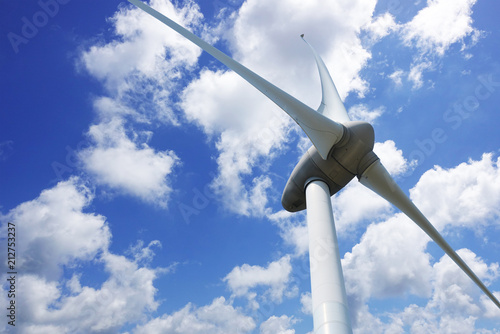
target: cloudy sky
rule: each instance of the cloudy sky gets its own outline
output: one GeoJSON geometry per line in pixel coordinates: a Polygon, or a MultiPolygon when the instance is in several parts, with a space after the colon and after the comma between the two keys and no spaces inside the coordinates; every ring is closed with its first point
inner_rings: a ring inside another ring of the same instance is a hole
{"type": "MultiPolygon", "coordinates": [[[[293,167],[310,144],[300,128],[255,89],[192,44],[124,1],[41,0],[35,1],[2,1],[0,61],[0,164],[1,280],[6,283],[6,239],[8,221],[16,225],[16,327],[18,333],[310,333],[312,326],[307,233],[304,213],[290,214],[281,208],[281,193],[293,167]]],[[[328,1],[264,0],[169,1],[151,0],[151,5],[316,110],[322,95],[314,57],[299,36],[303,32],[328,66],[351,118],[372,122],[376,132],[375,151],[396,180],[481,279],[500,297],[500,139],[498,109],[500,102],[500,43],[499,4],[493,0],[332,0],[328,1]]],[[[332,198],[353,325],[355,333],[500,333],[500,312],[429,238],[397,210],[354,181],[332,198]]],[[[7,283],[2,285],[1,306],[9,303],[7,283]]],[[[3,315],[0,329],[10,330],[3,315]]]]}

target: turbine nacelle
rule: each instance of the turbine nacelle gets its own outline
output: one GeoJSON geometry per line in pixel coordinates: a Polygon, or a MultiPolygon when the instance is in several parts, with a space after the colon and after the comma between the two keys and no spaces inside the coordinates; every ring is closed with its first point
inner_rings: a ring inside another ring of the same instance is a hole
{"type": "Polygon", "coordinates": [[[379,159],[373,151],[374,141],[374,132],[373,128],[369,123],[357,121],[343,123],[344,128],[343,135],[339,142],[333,146],[326,160],[322,158],[315,147],[313,146],[304,154],[299,162],[294,169],[285,187],[282,197],[282,205],[284,209],[290,212],[296,212],[306,209],[305,187],[311,182],[315,180],[323,180],[329,187],[330,195],[335,194],[345,186],[357,175],[359,179],[364,171],[372,164],[379,159]]]}

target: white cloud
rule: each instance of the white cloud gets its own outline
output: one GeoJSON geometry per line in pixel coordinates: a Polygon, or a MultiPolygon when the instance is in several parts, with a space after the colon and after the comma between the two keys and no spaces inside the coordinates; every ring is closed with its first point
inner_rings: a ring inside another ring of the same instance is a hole
{"type": "MultiPolygon", "coordinates": [[[[267,190],[271,187],[272,183],[271,179],[265,175],[250,177],[252,165],[262,161],[263,165],[269,163],[260,155],[258,151],[254,150],[252,154],[245,156],[245,151],[237,149],[234,150],[222,151],[217,160],[219,167],[219,173],[213,181],[211,187],[223,202],[226,208],[233,212],[247,216],[262,216],[268,211],[267,204],[267,190]],[[244,183],[244,178],[250,179],[244,183]]],[[[245,142],[247,148],[252,147],[255,142],[251,140],[240,140],[235,134],[230,136],[236,140],[228,145],[233,146],[237,141],[238,143],[245,142]]]]}
{"type": "Polygon", "coordinates": [[[145,143],[138,145],[128,137],[122,119],[114,118],[109,121],[91,126],[88,135],[96,145],[79,152],[79,157],[84,167],[95,179],[97,183],[107,186],[115,190],[138,197],[144,201],[156,204],[166,208],[171,190],[168,178],[179,159],[172,151],[163,151],[157,152],[145,143]]]}
{"type": "Polygon", "coordinates": [[[111,236],[105,217],[91,213],[83,213],[84,209],[90,205],[94,196],[90,189],[78,178],[74,177],[66,181],[61,182],[52,188],[45,190],[35,199],[21,204],[14,208],[5,216],[1,217],[4,222],[3,228],[7,228],[6,221],[15,222],[20,241],[17,245],[17,264],[24,274],[35,273],[49,279],[57,279],[61,273],[60,265],[71,265],[77,260],[86,261],[94,258],[99,251],[107,249],[111,236]]]}
{"type": "Polygon", "coordinates": [[[359,183],[357,180],[353,180],[343,189],[332,197],[332,203],[336,226],[339,236],[352,231],[366,218],[370,222],[383,219],[383,217],[388,215],[392,210],[391,205],[385,200],[359,183]]]}
{"type": "Polygon", "coordinates": [[[410,192],[412,198],[421,210],[437,228],[441,230],[447,226],[464,226],[478,231],[485,226],[492,223],[493,219],[500,217],[500,180],[499,157],[495,161],[492,154],[484,154],[480,160],[476,161],[472,159],[453,168],[445,169],[437,166],[423,174],[418,183],[410,192]]]}
{"type": "MultiPolygon", "coordinates": [[[[431,256],[426,250],[429,239],[417,226],[401,213],[397,213],[383,222],[370,225],[358,244],[350,252],[346,253],[342,262],[345,274],[351,312],[355,326],[360,333],[399,333],[407,331],[418,333],[438,332],[447,333],[473,333],[478,319],[500,316],[495,306],[447,255],[431,266],[431,256]],[[410,294],[430,298],[425,306],[409,305],[404,311],[384,314],[384,321],[369,312],[367,301],[373,298],[383,298],[404,294],[410,294]],[[464,318],[464,313],[470,316],[464,318]]],[[[484,154],[480,161],[470,161],[446,170],[438,166],[425,173],[414,188],[410,190],[411,197],[439,230],[468,226],[479,229],[490,224],[497,224],[500,191],[497,182],[498,160],[493,160],[492,154],[484,154]]],[[[457,252],[486,285],[498,279],[500,272],[498,263],[488,264],[469,250],[463,249],[457,252]]]]}
{"type": "Polygon", "coordinates": [[[156,289],[153,285],[153,281],[163,270],[140,267],[134,262],[124,257],[105,252],[101,258],[110,277],[98,288],[87,286],[81,286],[78,276],[73,276],[68,283],[72,288],[66,293],[58,281],[49,281],[36,275],[22,275],[19,280],[19,306],[23,311],[19,320],[21,333],[37,333],[49,329],[56,333],[88,333],[115,332],[121,328],[124,324],[136,322],[142,318],[145,312],[155,310],[159,304],[155,299],[156,289]]]}
{"type": "Polygon", "coordinates": [[[379,117],[384,113],[385,109],[384,107],[381,107],[371,110],[366,105],[362,104],[358,104],[349,108],[349,117],[354,121],[364,121],[369,123],[373,123],[373,121],[379,117]]]}
{"type": "MultiPolygon", "coordinates": [[[[368,86],[359,76],[359,72],[371,55],[362,47],[357,35],[362,26],[370,21],[376,2],[346,1],[328,3],[316,1],[291,4],[287,1],[275,1],[251,0],[245,2],[234,17],[234,25],[228,28],[224,35],[235,58],[247,66],[306,103],[318,106],[321,96],[314,60],[307,47],[298,37],[302,32],[311,37],[310,41],[319,47],[318,51],[328,64],[336,64],[335,68],[331,68],[337,86],[344,98],[350,90],[363,94],[368,86]],[[308,19],[313,12],[316,19],[313,23],[308,19]],[[302,66],[304,59],[309,59],[308,66],[302,66]]],[[[215,178],[213,185],[228,209],[243,215],[263,215],[265,210],[255,210],[247,204],[254,201],[252,195],[256,186],[245,186],[243,180],[255,180],[253,173],[258,172],[260,176],[290,140],[290,120],[284,113],[232,72],[214,72],[205,69],[201,73],[199,79],[192,81],[184,91],[181,104],[187,119],[199,125],[210,137],[215,139],[219,155],[217,159],[220,174],[215,178]]],[[[259,191],[258,203],[265,203],[266,193],[259,191]]]]}
{"type": "Polygon", "coordinates": [[[404,71],[399,69],[397,70],[396,70],[391,74],[389,76],[390,79],[393,80],[393,81],[397,88],[402,86],[402,78],[404,74],[404,71]]]}
{"type": "MultiPolygon", "coordinates": [[[[183,90],[181,105],[188,119],[200,125],[207,134],[211,136],[215,134],[230,130],[245,134],[250,130],[256,131],[267,127],[270,131],[277,133],[273,136],[281,134],[280,127],[286,118],[278,111],[276,116],[272,110],[267,110],[272,104],[256,90],[235,73],[231,71],[219,71],[215,72],[205,69],[200,72],[199,79],[193,81],[183,90]],[[269,127],[272,122],[276,129],[269,127]]],[[[270,133],[269,138],[274,135],[270,133]]]]}
{"type": "Polygon", "coordinates": [[[380,159],[381,162],[392,176],[395,177],[403,175],[414,167],[416,162],[414,161],[409,161],[405,158],[404,158],[402,150],[397,148],[394,141],[388,140],[382,143],[376,142],[374,146],[374,151],[380,159]]]}
{"type": "MultiPolygon", "coordinates": [[[[447,333],[473,333],[476,320],[482,317],[498,317],[499,313],[494,311],[495,305],[484,298],[482,292],[446,254],[431,267],[429,254],[424,251],[429,240],[416,226],[398,214],[386,222],[370,226],[359,244],[354,247],[351,254],[347,252],[342,262],[345,274],[351,314],[354,327],[358,333],[400,333],[408,331],[414,333],[442,332],[447,333]],[[384,312],[385,321],[371,314],[366,303],[370,298],[383,298],[401,294],[408,293],[430,298],[425,306],[410,305],[400,312],[384,312]],[[464,314],[470,315],[465,319],[464,314]]],[[[459,254],[477,274],[481,279],[487,283],[498,278],[500,273],[498,263],[488,265],[468,249],[458,250],[459,254]]]]}
{"type": "Polygon", "coordinates": [[[1,217],[4,229],[8,220],[15,223],[19,241],[16,246],[17,254],[16,264],[19,269],[16,284],[16,304],[20,310],[16,327],[19,333],[87,333],[117,332],[125,323],[135,322],[142,318],[146,312],[154,311],[159,304],[155,299],[156,289],[153,285],[153,281],[159,274],[167,272],[172,268],[161,268],[151,269],[147,267],[153,255],[152,247],[161,245],[155,240],[146,247],[139,243],[129,251],[133,260],[108,252],[111,236],[105,217],[83,211],[92,204],[93,194],[78,178],[73,177],[41,192],[36,199],[22,203],[13,209],[6,215],[1,217]],[[79,270],[85,270],[93,264],[102,264],[107,277],[104,282],[92,281],[92,286],[86,285],[79,270]]]}
{"type": "Polygon", "coordinates": [[[213,300],[212,304],[197,308],[190,303],[180,310],[170,315],[166,314],[158,318],[150,320],[147,324],[140,326],[133,330],[133,334],[171,334],[219,334],[232,333],[239,334],[250,333],[256,326],[254,320],[250,317],[246,316],[239,310],[235,308],[222,297],[213,300]]]}
{"type": "Polygon", "coordinates": [[[295,334],[295,330],[289,328],[298,321],[292,317],[289,317],[285,315],[280,316],[282,317],[272,316],[260,325],[260,334],[295,334]]]}
{"type": "Polygon", "coordinates": [[[413,89],[418,89],[422,87],[423,85],[423,72],[426,70],[432,69],[433,68],[433,64],[429,61],[419,61],[413,64],[412,64],[408,75],[408,79],[413,82],[413,89]]]}
{"type": "MultiPolygon", "coordinates": [[[[483,314],[485,318],[489,318],[490,319],[495,318],[500,319],[500,309],[493,303],[492,302],[490,298],[485,295],[481,295],[480,298],[480,302],[483,310],[485,310],[483,314]]],[[[493,292],[493,293],[497,299],[500,299],[500,292],[493,292]]]]}
{"type": "MultiPolygon", "coordinates": [[[[477,301],[482,292],[472,281],[449,257],[445,255],[434,266],[434,290],[433,297],[426,307],[436,309],[447,314],[460,317],[463,314],[469,314],[475,316],[479,316],[482,312],[477,301]]],[[[483,282],[490,282],[500,276],[500,272],[498,263],[494,263],[488,266],[482,259],[478,257],[471,251],[467,249],[463,249],[456,251],[469,266],[483,282]]]]}
{"type": "MultiPolygon", "coordinates": [[[[184,67],[193,67],[201,53],[200,49],[138,8],[128,6],[122,8],[110,19],[117,37],[114,41],[101,45],[95,45],[81,55],[81,59],[87,71],[95,77],[105,82],[106,86],[110,91],[115,92],[137,88],[136,83],[150,79],[163,84],[179,75],[177,68],[184,67]]],[[[202,16],[197,5],[190,1],[184,3],[185,7],[177,8],[170,1],[162,0],[151,0],[151,6],[183,25],[190,27],[197,27],[202,16]]]]}
{"type": "Polygon", "coordinates": [[[281,236],[285,243],[293,247],[295,251],[294,253],[297,257],[305,254],[309,251],[308,230],[305,214],[293,213],[282,210],[275,213],[270,214],[266,217],[269,219],[279,227],[281,236]]]}
{"type": "Polygon", "coordinates": [[[154,240],[149,243],[147,247],[143,247],[145,243],[140,239],[135,245],[131,246],[127,253],[133,256],[136,263],[148,263],[154,258],[155,254],[152,248],[157,247],[161,248],[161,244],[159,240],[154,240]]]}
{"type": "MultiPolygon", "coordinates": [[[[448,256],[443,256],[433,267],[433,291],[432,296],[428,303],[423,306],[411,305],[405,308],[402,312],[390,314],[391,323],[385,324],[381,327],[396,327],[400,329],[407,328],[413,333],[477,333],[476,322],[479,318],[489,316],[488,310],[493,306],[497,311],[495,316],[499,318],[498,308],[488,299],[490,305],[479,303],[479,300],[485,301],[481,291],[474,284],[456,265],[448,256]]],[[[493,279],[499,276],[498,264],[487,265],[470,250],[462,249],[457,252],[478,275],[483,280],[493,279]]],[[[497,331],[482,330],[481,333],[497,333],[497,331]]]]}
{"type": "Polygon", "coordinates": [[[94,100],[94,108],[98,115],[101,121],[109,121],[115,118],[125,119],[129,117],[138,122],[148,122],[147,118],[136,111],[130,107],[124,104],[119,100],[108,97],[99,97],[94,100]]]}
{"type": "MultiPolygon", "coordinates": [[[[252,0],[244,3],[239,12],[230,36],[230,40],[237,57],[253,68],[274,80],[276,79],[279,86],[290,87],[290,69],[299,74],[306,70],[302,78],[306,78],[316,74],[314,63],[310,54],[311,65],[301,69],[295,65],[303,62],[303,58],[308,54],[307,48],[297,42],[299,34],[304,33],[310,42],[318,47],[318,51],[324,59],[326,64],[339,64],[334,68],[330,68],[341,96],[345,97],[349,91],[354,90],[364,91],[366,83],[358,76],[358,72],[363,66],[370,55],[362,46],[357,34],[364,25],[371,21],[376,1],[340,1],[332,2],[310,1],[306,2],[288,1],[276,1],[272,3],[260,0],[252,0]],[[282,73],[277,72],[288,69],[288,77],[282,73]],[[310,17],[316,17],[312,23],[310,17]]],[[[309,91],[306,85],[297,80],[295,85],[303,85],[304,93],[309,91]]]]}
{"type": "MultiPolygon", "coordinates": [[[[115,33],[114,39],[108,42],[97,42],[81,54],[79,66],[103,83],[110,96],[97,99],[96,108],[101,117],[123,117],[128,114],[133,116],[134,121],[143,122],[157,121],[179,125],[179,120],[174,111],[174,103],[170,95],[174,90],[179,88],[186,73],[194,69],[202,50],[137,7],[129,5],[121,7],[109,21],[112,25],[115,33]]],[[[200,22],[203,17],[197,4],[192,1],[183,1],[183,7],[178,7],[167,0],[151,0],[150,5],[182,25],[195,30],[202,29],[200,22]]],[[[205,37],[210,40],[214,38],[205,33],[205,37]]]]}
{"type": "MultiPolygon", "coordinates": [[[[171,190],[168,178],[178,160],[173,151],[157,151],[146,144],[152,135],[152,131],[134,131],[135,124],[149,125],[154,121],[179,125],[179,117],[174,112],[174,103],[169,95],[181,85],[185,74],[195,68],[201,52],[199,48],[138,8],[129,5],[121,7],[109,21],[113,28],[114,35],[112,40],[95,43],[82,53],[79,60],[82,68],[103,83],[110,95],[96,98],[93,104],[100,123],[90,127],[88,135],[95,145],[78,153],[85,170],[91,174],[97,183],[118,192],[138,197],[142,200],[163,207],[167,206],[171,190]]],[[[213,41],[213,37],[206,33],[200,23],[203,17],[197,4],[192,1],[183,2],[182,7],[167,0],[151,0],[151,6],[183,25],[196,31],[203,31],[206,38],[213,41]]]]}
{"type": "Polygon", "coordinates": [[[471,35],[476,39],[479,33],[472,25],[473,21],[471,17],[472,13],[472,8],[477,0],[428,0],[426,7],[419,11],[417,15],[409,22],[404,25],[403,30],[403,37],[406,43],[411,44],[413,43],[424,52],[434,52],[441,56],[453,44],[457,42],[463,42],[464,38],[471,35]]]}
{"type": "Polygon", "coordinates": [[[227,284],[234,296],[239,297],[245,297],[252,301],[255,297],[255,293],[250,291],[260,286],[268,287],[263,294],[264,298],[268,299],[273,302],[281,303],[283,297],[288,294],[293,294],[295,287],[289,287],[291,277],[292,267],[290,261],[291,257],[287,255],[278,260],[270,263],[266,268],[260,266],[244,264],[236,267],[223,279],[227,284]]]}
{"type": "Polygon", "coordinates": [[[295,255],[300,255],[304,254],[308,252],[309,243],[308,238],[308,234],[307,221],[302,222],[294,225],[288,226],[283,226],[282,232],[282,236],[285,241],[289,244],[295,246],[295,255]]]}
{"type": "MultiPolygon", "coordinates": [[[[435,69],[435,57],[442,57],[451,46],[458,43],[462,44],[461,50],[465,57],[472,57],[464,51],[476,43],[484,33],[473,27],[472,8],[477,0],[428,0],[427,5],[416,14],[409,22],[402,24],[396,24],[393,17],[387,12],[366,25],[365,29],[370,35],[374,42],[394,31],[401,37],[406,45],[410,47],[415,46],[420,52],[414,56],[407,77],[413,84],[413,89],[420,89],[424,84],[423,75],[424,71],[431,71],[435,69]]],[[[397,68],[389,77],[399,88],[402,84],[402,77],[407,72],[397,68]]]]}
{"type": "Polygon", "coordinates": [[[421,296],[430,295],[430,287],[429,283],[431,275],[430,256],[424,252],[429,239],[416,225],[400,213],[399,213],[382,223],[369,225],[359,244],[355,245],[351,252],[346,253],[342,262],[346,279],[346,286],[348,293],[362,300],[371,297],[383,297],[401,295],[408,292],[421,296]]]}
{"type": "Polygon", "coordinates": [[[219,173],[212,185],[214,189],[228,209],[243,215],[263,215],[267,200],[265,190],[271,185],[269,177],[250,177],[252,186],[246,186],[242,179],[252,175],[254,166],[260,166],[259,173],[265,172],[266,166],[284,146],[285,139],[288,132],[290,121],[284,113],[274,111],[268,107],[273,105],[264,99],[257,91],[244,82],[232,72],[220,72],[214,73],[207,70],[202,72],[199,79],[190,83],[183,94],[183,101],[181,105],[188,119],[198,123],[209,136],[219,135],[216,146],[220,153],[217,159],[219,173]]]}
{"type": "Polygon", "coordinates": [[[306,293],[301,294],[300,301],[302,306],[301,311],[306,314],[312,315],[312,296],[310,292],[306,292],[306,293]]]}
{"type": "Polygon", "coordinates": [[[369,32],[371,37],[372,41],[376,41],[388,35],[391,31],[396,30],[398,26],[395,21],[393,16],[387,12],[375,18],[372,21],[365,25],[364,29],[369,32]]]}
{"type": "MultiPolygon", "coordinates": [[[[353,329],[356,334],[399,334],[406,333],[403,329],[401,325],[397,321],[387,324],[383,323],[379,318],[370,313],[369,307],[365,304],[360,306],[355,303],[356,307],[352,307],[351,300],[349,304],[350,308],[350,312],[353,329]]],[[[386,313],[384,316],[391,317],[391,314],[386,313]]]]}

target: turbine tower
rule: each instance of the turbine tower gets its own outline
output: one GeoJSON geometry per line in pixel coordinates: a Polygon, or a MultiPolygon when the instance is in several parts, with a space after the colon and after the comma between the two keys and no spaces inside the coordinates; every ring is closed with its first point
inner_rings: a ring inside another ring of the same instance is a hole
{"type": "Polygon", "coordinates": [[[295,212],[307,209],[307,220],[309,232],[309,253],[311,265],[311,284],[313,308],[314,334],[343,334],[352,333],[344,283],[330,197],[344,187],[355,177],[364,185],[397,207],[421,228],[472,280],[500,309],[500,302],[495,297],[398,186],[373,151],[374,141],[374,131],[372,126],[365,122],[351,121],[341,100],[332,79],[322,59],[310,45],[319,71],[322,89],[322,100],[319,108],[314,110],[234,60],[222,52],[139,0],[127,0],[133,4],[159,20],[210,54],[255,87],[287,113],[306,133],[313,145],[303,156],[293,171],[286,185],[282,198],[282,205],[287,211],[295,212]]]}

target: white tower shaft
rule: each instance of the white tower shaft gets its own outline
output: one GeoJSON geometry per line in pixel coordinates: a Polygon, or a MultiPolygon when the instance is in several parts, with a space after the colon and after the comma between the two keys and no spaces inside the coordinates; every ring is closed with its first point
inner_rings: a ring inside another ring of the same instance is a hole
{"type": "Polygon", "coordinates": [[[348,308],[345,286],[342,270],[338,245],[328,185],[324,181],[316,180],[307,185],[306,190],[307,219],[309,235],[309,250],[310,264],[314,330],[314,334],[352,334],[352,330],[348,308]]]}

